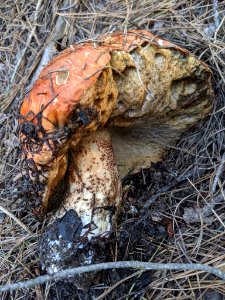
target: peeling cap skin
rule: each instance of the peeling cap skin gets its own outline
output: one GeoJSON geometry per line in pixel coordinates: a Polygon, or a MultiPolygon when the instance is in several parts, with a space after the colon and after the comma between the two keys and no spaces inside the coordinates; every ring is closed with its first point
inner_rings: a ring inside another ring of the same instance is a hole
{"type": "MultiPolygon", "coordinates": [[[[207,65],[184,49],[143,30],[132,30],[124,34],[120,32],[100,36],[97,42],[88,42],[72,46],[58,55],[44,68],[29,94],[24,100],[21,107],[21,132],[20,136],[24,160],[28,167],[30,181],[27,195],[30,205],[38,215],[44,215],[47,211],[50,203],[53,208],[56,191],[66,175],[68,180],[67,192],[59,194],[62,204],[52,220],[53,224],[59,220],[61,225],[68,211],[72,210],[82,224],[80,236],[90,241],[112,230],[114,219],[122,200],[120,185],[120,178],[149,166],[154,162],[161,161],[167,148],[174,145],[184,132],[197,122],[207,116],[211,109],[214,97],[211,82],[211,72],[207,65]]],[[[53,234],[50,244],[47,235],[46,249],[60,239],[53,234]]],[[[57,266],[48,259],[49,270],[56,270],[57,266]]],[[[92,262],[91,256],[87,253],[86,257],[92,262]]]]}
{"type": "Polygon", "coordinates": [[[110,129],[112,137],[112,141],[117,164],[121,177],[138,171],[142,168],[150,166],[152,162],[160,161],[163,157],[167,148],[174,145],[183,133],[194,124],[205,117],[210,112],[214,98],[211,82],[211,72],[207,65],[199,60],[184,49],[154,36],[146,31],[129,31],[127,36],[117,33],[107,37],[106,39],[112,49],[115,40],[119,38],[119,44],[123,46],[124,51],[116,51],[114,49],[111,53],[111,66],[118,71],[114,73],[114,77],[118,91],[117,103],[107,124],[110,129]],[[132,51],[127,51],[127,49],[132,49],[132,51]]]}
{"type": "Polygon", "coordinates": [[[185,49],[180,47],[174,44],[169,41],[164,40],[154,35],[150,32],[145,30],[129,30],[126,35],[120,32],[117,32],[100,36],[101,45],[102,45],[107,49],[111,51],[118,51],[131,52],[131,51],[145,43],[150,43],[165,48],[175,48],[183,53],[187,53],[189,52],[185,49]]]}

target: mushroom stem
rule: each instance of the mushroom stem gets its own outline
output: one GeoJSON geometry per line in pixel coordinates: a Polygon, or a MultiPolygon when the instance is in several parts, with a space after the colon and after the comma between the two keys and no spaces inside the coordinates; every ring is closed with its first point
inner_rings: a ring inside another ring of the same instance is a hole
{"type": "MultiPolygon", "coordinates": [[[[71,146],[69,153],[68,186],[63,205],[54,216],[47,228],[40,244],[40,250],[42,265],[50,273],[54,273],[63,268],[67,265],[68,261],[77,266],[85,264],[91,264],[99,260],[99,248],[95,238],[101,236],[101,238],[107,237],[112,228],[114,218],[121,202],[121,182],[115,161],[110,135],[108,129],[101,129],[89,136],[85,137],[79,145],[75,147],[71,146]]],[[[76,285],[83,289],[86,285],[90,285],[94,275],[86,277],[84,276],[74,278],[76,285]]]]}
{"type": "Polygon", "coordinates": [[[61,217],[70,209],[74,209],[83,222],[83,228],[81,235],[87,235],[89,240],[93,236],[105,235],[106,233],[111,231],[113,218],[115,212],[121,202],[121,182],[117,168],[111,142],[111,137],[107,129],[102,129],[83,139],[79,146],[72,147],[69,154],[70,163],[68,172],[69,174],[69,185],[63,205],[61,209],[57,211],[56,216],[57,218],[61,217]]]}

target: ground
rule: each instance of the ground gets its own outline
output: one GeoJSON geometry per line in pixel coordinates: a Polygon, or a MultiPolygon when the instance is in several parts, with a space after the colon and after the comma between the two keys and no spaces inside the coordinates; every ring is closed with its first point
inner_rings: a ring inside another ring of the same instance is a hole
{"type": "MultiPolygon", "coordinates": [[[[107,261],[134,260],[157,262],[189,262],[207,264],[225,270],[225,240],[224,169],[224,150],[225,140],[224,136],[225,74],[224,60],[225,56],[225,25],[225,5],[223,1],[188,1],[156,1],[152,0],[134,1],[128,0],[102,1],[56,1],[32,0],[15,1],[5,0],[0,5],[0,34],[1,38],[0,51],[0,90],[0,140],[1,144],[0,185],[0,228],[1,232],[0,245],[0,280],[1,284],[34,278],[44,273],[41,269],[38,252],[38,243],[48,220],[44,222],[34,217],[29,211],[21,193],[21,188],[18,184],[21,172],[20,147],[18,139],[19,107],[24,96],[29,90],[38,72],[43,54],[51,56],[72,44],[85,39],[94,39],[99,34],[121,30],[125,32],[129,29],[146,29],[187,49],[209,65],[213,73],[213,85],[216,97],[212,112],[206,119],[186,133],[175,147],[170,147],[164,161],[125,179],[123,183],[123,203],[115,231],[107,242],[98,250],[101,256],[103,252],[107,261]]],[[[33,288],[2,294],[0,299],[171,299],[225,299],[224,282],[212,275],[194,271],[163,271],[145,272],[126,270],[105,271],[98,275],[98,279],[88,292],[80,292],[68,281],[52,282],[33,288]]]]}

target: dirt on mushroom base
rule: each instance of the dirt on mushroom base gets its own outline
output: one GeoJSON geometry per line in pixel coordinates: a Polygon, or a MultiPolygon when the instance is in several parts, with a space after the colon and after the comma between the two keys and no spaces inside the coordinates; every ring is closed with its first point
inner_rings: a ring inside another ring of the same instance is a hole
{"type": "MultiPolygon", "coordinates": [[[[47,45],[46,38],[49,32],[53,31],[55,11],[61,14],[67,14],[67,23],[69,27],[67,38],[67,46],[85,37],[94,37],[96,33],[100,33],[115,29],[140,27],[153,29],[155,33],[174,41],[200,56],[211,65],[214,73],[214,86],[217,96],[217,102],[214,108],[215,113],[205,122],[185,136],[175,149],[171,149],[170,153],[160,168],[159,164],[149,172],[145,171],[141,172],[137,179],[131,179],[138,184],[130,186],[131,197],[136,198],[143,194],[143,187],[147,188],[145,198],[158,197],[154,208],[161,210],[168,217],[172,218],[175,225],[175,242],[167,243],[165,239],[159,242],[153,238],[147,244],[156,246],[151,257],[152,260],[160,262],[176,261],[185,262],[189,260],[216,265],[224,259],[224,241],[223,226],[218,219],[224,220],[224,205],[220,204],[214,208],[217,215],[211,215],[213,221],[211,225],[196,223],[192,225],[186,224],[182,218],[185,207],[195,207],[198,200],[198,205],[205,205],[204,199],[210,200],[213,195],[221,194],[218,179],[223,178],[223,172],[217,173],[224,150],[224,111],[224,93],[222,86],[221,77],[223,73],[222,57],[223,53],[218,51],[224,44],[223,26],[220,26],[223,7],[223,3],[215,1],[215,6],[205,1],[192,1],[192,7],[188,1],[184,3],[168,1],[139,1],[135,3],[120,1],[108,3],[102,1],[97,4],[91,5],[80,4],[80,14],[69,16],[75,6],[66,10],[58,10],[52,7],[60,3],[42,1],[38,16],[38,22],[43,25],[37,28],[36,34],[41,44],[33,37],[26,56],[22,58],[22,63],[16,79],[17,83],[11,86],[11,93],[15,95],[19,87],[21,95],[24,91],[24,82],[19,78],[25,78],[34,67],[38,65],[38,59],[47,45]],[[177,179],[186,175],[186,179],[180,182],[177,179]],[[154,178],[153,183],[148,177],[154,178]],[[217,184],[216,188],[211,189],[217,184]]],[[[34,232],[33,236],[29,237],[20,225],[5,215],[2,217],[1,229],[3,240],[0,248],[4,258],[1,270],[1,283],[31,278],[38,275],[40,272],[35,251],[40,225],[32,216],[25,213],[21,204],[18,208],[18,191],[20,187],[19,178],[14,176],[19,167],[18,156],[18,144],[16,136],[17,122],[15,118],[15,108],[1,120],[1,134],[3,165],[3,181],[1,193],[2,197],[1,204],[4,205],[34,232]],[[10,177],[17,178],[14,182],[9,181],[10,177]],[[5,186],[9,186],[4,193],[5,186]]],[[[211,277],[207,279],[204,274],[196,275],[192,273],[187,280],[187,274],[180,272],[163,273],[159,272],[152,280],[151,285],[142,291],[147,299],[155,298],[178,297],[183,300],[193,296],[206,298],[209,289],[225,294],[223,282],[211,277]]],[[[15,19],[3,18],[4,25],[13,31],[2,31],[3,35],[7,36],[3,44],[6,48],[1,49],[5,61],[13,65],[18,57],[18,49],[24,49],[23,39],[17,39],[16,30],[20,30],[20,36],[26,40],[31,31],[30,27],[19,27],[18,22],[25,15],[30,19],[30,24],[36,25],[33,18],[36,2],[24,6],[24,14],[20,13],[12,3],[15,14],[15,19]],[[8,55],[8,44],[10,40],[14,40],[15,50],[10,57],[8,55]]],[[[25,297],[38,299],[42,296],[49,299],[49,284],[42,288],[37,287],[28,291],[18,291],[11,294],[11,298],[25,297]]],[[[140,259],[148,249],[142,244],[147,238],[139,233],[143,239],[133,249],[125,241],[118,246],[126,250],[127,258],[132,259],[136,257],[140,259]]],[[[122,282],[106,296],[110,300],[117,292],[129,290],[130,298],[134,296],[143,277],[134,276],[126,290],[122,290],[121,286],[126,286],[127,281],[122,282]]],[[[107,272],[101,282],[105,285],[91,290],[91,294],[102,294],[105,287],[117,282],[122,278],[126,277],[127,273],[120,272],[120,276],[114,273],[110,279],[107,272]]],[[[4,93],[13,72],[13,68],[4,68],[1,74],[4,93]]],[[[121,220],[129,226],[135,206],[128,210],[125,206],[121,220]]],[[[113,239],[108,253],[112,260],[117,259],[118,243],[113,239]]],[[[55,289],[55,295],[61,291],[74,292],[73,287],[57,286],[52,282],[51,294],[55,289]]],[[[13,10],[10,5],[4,7],[4,16],[11,15],[13,10]]],[[[56,47],[63,48],[66,41],[64,37],[56,47]]],[[[18,95],[14,107],[23,96],[18,95]]],[[[7,299],[10,294],[4,294],[2,299],[7,299]]],[[[83,296],[75,291],[77,299],[83,296]]]]}

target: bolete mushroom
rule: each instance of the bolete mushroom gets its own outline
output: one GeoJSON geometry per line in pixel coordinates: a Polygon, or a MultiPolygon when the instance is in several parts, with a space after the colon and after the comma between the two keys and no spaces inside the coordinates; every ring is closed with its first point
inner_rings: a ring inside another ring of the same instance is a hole
{"type": "MultiPolygon", "coordinates": [[[[207,115],[210,111],[214,97],[211,84],[211,72],[207,65],[186,50],[143,30],[130,30],[125,34],[120,32],[101,36],[94,42],[90,41],[72,46],[59,54],[44,68],[29,94],[24,100],[21,107],[21,141],[25,160],[28,164],[30,184],[28,190],[29,202],[36,214],[43,215],[47,212],[50,203],[54,208],[54,193],[67,173],[68,185],[60,207],[56,213],[53,223],[47,227],[47,247],[45,253],[46,264],[49,272],[56,272],[62,265],[58,254],[61,241],[64,248],[71,249],[71,234],[66,243],[63,234],[75,231],[75,235],[88,241],[96,237],[104,236],[111,231],[114,217],[121,203],[121,178],[127,175],[162,159],[167,147],[174,144],[185,130],[207,115]],[[72,219],[79,223],[78,227],[68,225],[72,219]],[[48,232],[52,228],[52,238],[48,232]]],[[[90,256],[82,261],[92,262],[90,256]]]]}

